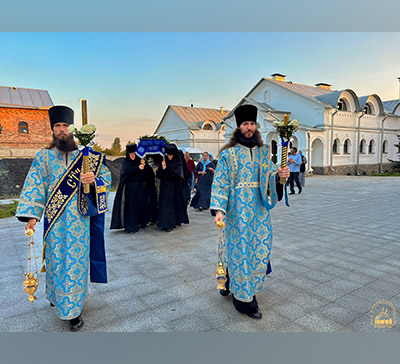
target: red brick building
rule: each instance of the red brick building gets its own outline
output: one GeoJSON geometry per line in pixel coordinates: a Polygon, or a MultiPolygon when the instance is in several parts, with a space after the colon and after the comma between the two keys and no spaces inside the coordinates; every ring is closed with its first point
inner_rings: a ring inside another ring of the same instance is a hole
{"type": "Polygon", "coordinates": [[[47,146],[52,139],[52,133],[48,113],[48,109],[54,105],[47,90],[41,90],[22,88],[0,86],[0,158],[15,158],[32,157],[40,150],[47,146]]]}

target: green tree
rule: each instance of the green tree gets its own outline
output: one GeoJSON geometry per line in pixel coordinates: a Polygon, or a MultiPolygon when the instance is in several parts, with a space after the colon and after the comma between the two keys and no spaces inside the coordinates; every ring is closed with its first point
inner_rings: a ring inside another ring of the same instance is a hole
{"type": "Polygon", "coordinates": [[[115,156],[124,155],[125,153],[126,152],[121,150],[121,146],[120,137],[115,137],[115,138],[111,146],[111,148],[107,148],[103,150],[103,153],[110,156],[115,156]]]}
{"type": "Polygon", "coordinates": [[[112,155],[120,155],[121,151],[121,145],[120,138],[116,136],[113,142],[111,147],[112,155]]]}
{"type": "Polygon", "coordinates": [[[100,145],[96,143],[94,143],[94,145],[92,149],[95,151],[100,152],[104,152],[103,147],[100,145]]]}

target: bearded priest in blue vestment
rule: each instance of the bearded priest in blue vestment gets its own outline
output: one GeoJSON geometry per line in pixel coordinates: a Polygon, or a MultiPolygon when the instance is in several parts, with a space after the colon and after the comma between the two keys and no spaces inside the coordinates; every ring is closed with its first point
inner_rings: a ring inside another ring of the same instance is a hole
{"type": "Polygon", "coordinates": [[[221,295],[227,296],[232,291],[234,308],[254,319],[261,319],[262,315],[255,295],[261,291],[266,275],[271,272],[270,257],[273,238],[270,211],[283,196],[283,187],[280,183],[280,177],[288,178],[290,174],[289,167],[278,168],[273,164],[268,146],[263,145],[261,135],[257,129],[257,107],[250,105],[241,105],[234,111],[237,127],[228,144],[221,149],[213,181],[210,207],[215,213],[215,223],[221,221],[225,222],[223,245],[224,257],[223,262],[228,274],[228,280],[225,285],[226,290],[220,290],[221,295]]]}
{"type": "Polygon", "coordinates": [[[89,157],[90,172],[81,175],[82,155],[78,150],[72,134],[66,129],[73,123],[73,110],[65,106],[55,106],[49,109],[50,122],[53,133],[53,140],[49,147],[37,153],[27,176],[21,193],[16,215],[20,221],[27,222],[26,229],[34,229],[36,223],[44,218],[44,236],[43,240],[46,277],[46,296],[59,319],[69,320],[70,331],[78,331],[83,327],[82,310],[83,304],[88,292],[89,266],[91,281],[106,283],[106,275],[104,240],[104,213],[107,209],[107,196],[111,182],[111,174],[104,162],[104,155],[90,150],[89,157]],[[91,190],[89,195],[83,195],[82,183],[89,183],[91,190]]]}

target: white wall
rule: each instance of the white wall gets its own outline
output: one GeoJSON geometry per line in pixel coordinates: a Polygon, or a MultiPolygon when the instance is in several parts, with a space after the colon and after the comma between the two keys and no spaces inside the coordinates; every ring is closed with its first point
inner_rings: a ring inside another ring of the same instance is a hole
{"type": "Polygon", "coordinates": [[[291,112],[291,119],[298,119],[301,124],[309,126],[313,126],[319,124],[323,124],[324,120],[324,113],[325,107],[317,104],[311,100],[297,94],[266,80],[264,80],[260,85],[249,97],[253,98],[256,101],[261,103],[266,102],[274,108],[273,109],[291,112]],[[265,91],[267,91],[269,96],[269,100],[265,100],[265,91]]]}

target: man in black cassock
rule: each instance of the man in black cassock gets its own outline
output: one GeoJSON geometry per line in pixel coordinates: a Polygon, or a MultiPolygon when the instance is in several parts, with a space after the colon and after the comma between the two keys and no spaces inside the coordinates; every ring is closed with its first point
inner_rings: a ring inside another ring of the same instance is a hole
{"type": "Polygon", "coordinates": [[[183,187],[184,174],[182,161],[178,153],[178,150],[175,144],[167,144],[165,150],[166,158],[162,162],[157,171],[156,175],[160,180],[159,206],[158,215],[158,227],[168,232],[184,223],[189,223],[183,187]]]}
{"type": "Polygon", "coordinates": [[[120,182],[114,201],[111,224],[110,229],[118,229],[125,228],[126,233],[135,233],[141,228],[145,228],[149,220],[149,192],[154,186],[154,173],[151,167],[145,161],[136,155],[137,144],[128,144],[126,147],[126,158],[121,169],[120,182]]]}

